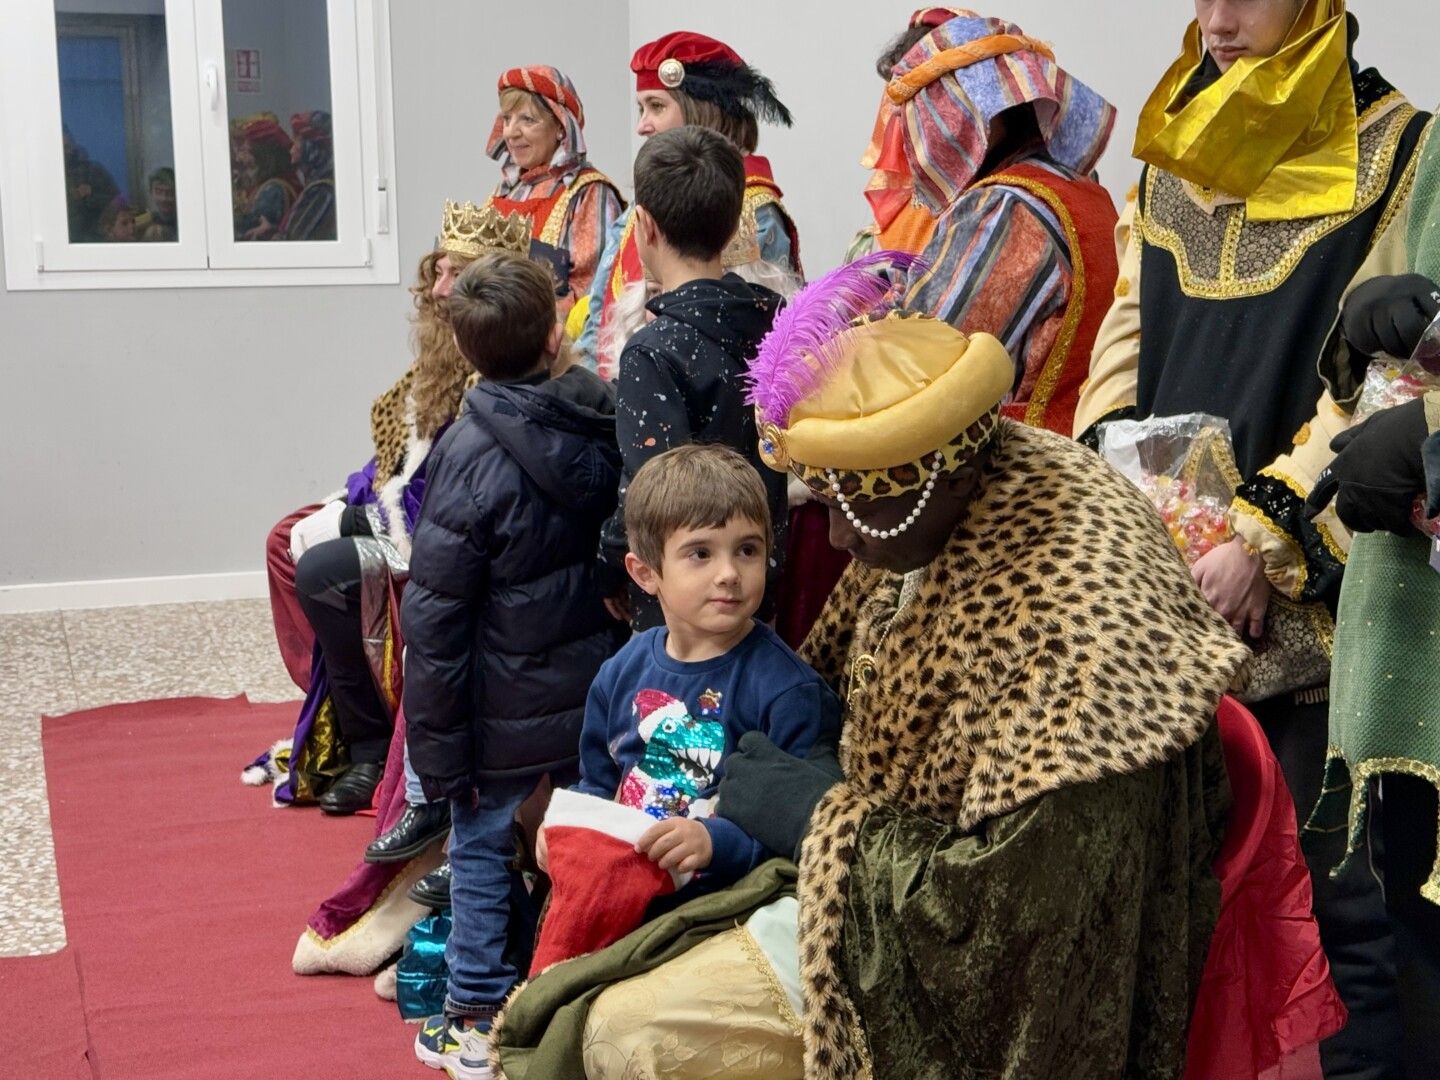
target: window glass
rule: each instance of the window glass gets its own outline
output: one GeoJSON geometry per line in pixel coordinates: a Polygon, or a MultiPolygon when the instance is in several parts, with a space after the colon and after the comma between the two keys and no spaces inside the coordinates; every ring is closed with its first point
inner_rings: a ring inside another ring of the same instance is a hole
{"type": "Polygon", "coordinates": [[[175,190],[173,138],[165,15],[153,0],[55,0],[68,232],[71,243],[175,242],[179,236],[175,190]]]}
{"type": "Polygon", "coordinates": [[[235,241],[335,241],[337,230],[329,45],[326,0],[224,0],[223,13],[230,134],[231,183],[235,241]]]}

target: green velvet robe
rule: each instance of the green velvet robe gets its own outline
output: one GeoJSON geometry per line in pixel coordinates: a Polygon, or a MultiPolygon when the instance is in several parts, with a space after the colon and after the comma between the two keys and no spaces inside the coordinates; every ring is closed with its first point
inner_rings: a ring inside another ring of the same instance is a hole
{"type": "Polygon", "coordinates": [[[1170,763],[1056,791],[970,832],[882,809],[865,818],[852,871],[844,937],[844,974],[864,1024],[876,1078],[1098,1078],[1182,1076],[1188,1022],[1219,907],[1220,889],[1209,868],[1218,851],[1229,798],[1218,737],[1213,728],[1201,742],[1170,763]]]}

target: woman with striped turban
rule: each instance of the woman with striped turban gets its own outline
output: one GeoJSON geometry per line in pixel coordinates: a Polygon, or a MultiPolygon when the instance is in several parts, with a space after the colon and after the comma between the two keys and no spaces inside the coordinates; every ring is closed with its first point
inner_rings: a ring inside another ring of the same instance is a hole
{"type": "Polygon", "coordinates": [[[501,214],[519,213],[530,219],[533,238],[561,251],[569,261],[568,288],[561,291],[571,299],[589,294],[607,232],[625,206],[613,181],[589,164],[583,132],[585,111],[572,82],[554,67],[535,65],[507,70],[498,79],[499,111],[488,140],[487,153],[501,164],[503,177],[488,201],[501,214]]]}

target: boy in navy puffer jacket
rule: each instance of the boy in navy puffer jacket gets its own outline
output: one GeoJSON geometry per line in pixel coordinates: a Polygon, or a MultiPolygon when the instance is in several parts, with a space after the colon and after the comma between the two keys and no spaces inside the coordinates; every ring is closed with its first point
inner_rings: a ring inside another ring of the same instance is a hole
{"type": "Polygon", "coordinates": [[[562,340],[554,305],[554,286],[547,269],[521,257],[489,254],[467,267],[449,300],[457,345],[484,378],[466,397],[466,408],[432,452],[429,484],[417,525],[401,618],[406,647],[404,703],[410,759],[429,799],[450,798],[453,927],[446,954],[449,971],[445,1014],[425,1023],[415,1045],[421,1061],[460,1077],[488,1077],[483,1042],[491,1020],[516,982],[517,972],[502,958],[508,923],[513,814],[547,772],[560,784],[573,780],[587,691],[598,670],[624,639],[624,627],[607,616],[594,558],[601,526],[615,507],[621,459],[615,444],[614,393],[598,377],[577,366],[552,379],[551,369],[562,340]]]}

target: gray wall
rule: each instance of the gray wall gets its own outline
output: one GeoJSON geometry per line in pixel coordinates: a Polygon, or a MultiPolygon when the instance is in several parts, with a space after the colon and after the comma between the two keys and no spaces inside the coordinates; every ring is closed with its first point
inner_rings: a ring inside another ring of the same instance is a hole
{"type": "MultiPolygon", "coordinates": [[[[0,586],[79,580],[258,570],[266,531],[281,515],[338,487],[369,455],[368,406],[408,365],[408,294],[403,286],[0,293],[0,471],[6,490],[6,525],[0,545],[0,586]]],[[[589,131],[600,167],[626,172],[629,95],[619,72],[628,56],[625,22],[604,17],[598,6],[539,0],[522,6],[450,0],[397,0],[392,5],[392,48],[402,276],[408,284],[420,255],[433,243],[444,198],[483,200],[497,172],[483,151],[494,114],[494,85],[498,72],[517,63],[550,62],[573,76],[586,103],[589,131]]]]}
{"type": "MultiPolygon", "coordinates": [[[[369,455],[368,406],[408,363],[405,289],[398,286],[0,294],[0,471],[7,493],[0,585],[260,569],[264,532],[282,514],[334,488],[369,455]]],[[[471,0],[393,0],[392,31],[402,276],[407,278],[436,231],[443,198],[483,198],[496,175],[483,150],[493,116],[494,76],[505,66],[536,62],[553,63],[573,77],[585,102],[592,159],[628,187],[633,124],[628,57],[633,46],[679,26],[723,37],[771,77],[798,118],[793,132],[766,130],[761,138],[801,229],[811,274],[832,267],[866,212],[859,156],[867,140],[882,87],[872,70],[873,56],[915,7],[913,0],[793,0],[761,6],[698,0],[609,0],[587,5],[541,0],[523,5],[471,0]]],[[[1176,50],[1190,7],[1184,0],[1148,5],[1137,23],[1135,3],[1061,4],[1053,0],[1008,0],[1003,10],[1029,32],[1053,42],[1060,60],[1114,101],[1123,113],[1101,176],[1118,195],[1137,172],[1127,159],[1136,110],[1176,50]]],[[[1413,43],[1416,30],[1432,24],[1429,0],[1355,0],[1366,30],[1357,51],[1427,108],[1440,98],[1440,72],[1413,43]]]]}

